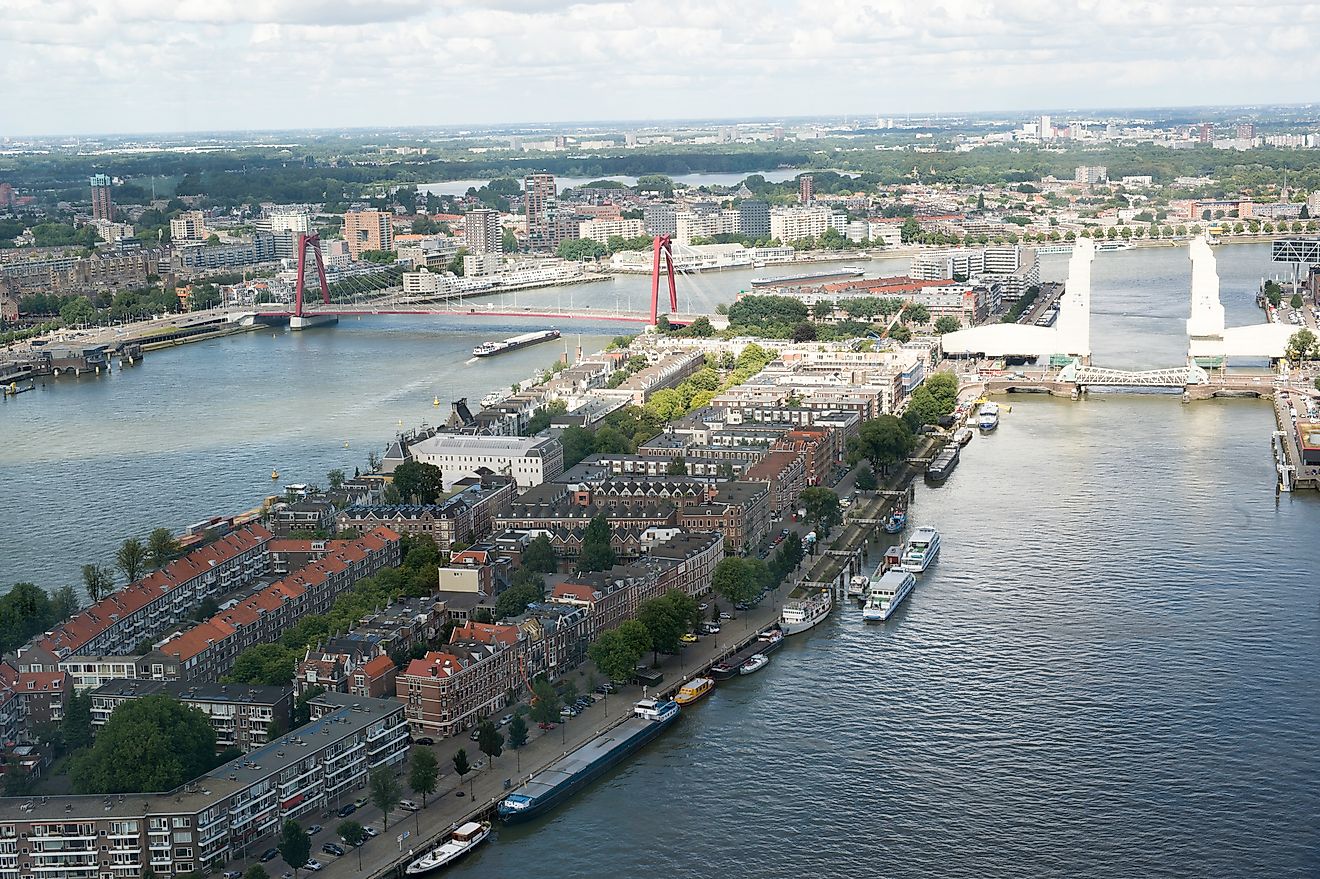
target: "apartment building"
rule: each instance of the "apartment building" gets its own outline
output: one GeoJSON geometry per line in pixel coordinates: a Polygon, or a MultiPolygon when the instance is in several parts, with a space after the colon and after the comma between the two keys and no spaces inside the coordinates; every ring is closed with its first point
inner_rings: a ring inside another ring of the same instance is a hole
{"type": "Polygon", "coordinates": [[[563,471],[563,451],[558,439],[548,438],[438,433],[431,437],[412,444],[409,449],[412,458],[420,462],[433,464],[441,469],[446,491],[465,478],[478,475],[482,469],[513,477],[519,487],[529,487],[553,478],[563,471]]]}
{"type": "Polygon", "coordinates": [[[203,871],[251,852],[259,844],[272,844],[285,819],[307,821],[324,810],[337,808],[365,787],[368,773],[376,767],[400,765],[407,757],[407,731],[402,704],[327,692],[312,703],[313,721],[172,791],[129,795],[53,795],[48,797],[0,799],[0,879],[138,879],[148,868],[160,877],[203,871]]]}
{"type": "Polygon", "coordinates": [[[144,655],[118,655],[92,656],[74,655],[58,661],[58,668],[69,676],[70,686],[76,691],[95,689],[113,680],[158,681],[170,681],[179,679],[179,665],[177,659],[154,650],[144,655]]]}
{"type": "Polygon", "coordinates": [[[344,214],[343,236],[352,259],[357,262],[364,251],[385,251],[394,249],[392,221],[393,215],[383,211],[368,210],[364,211],[349,211],[344,214]]]}
{"type": "Polygon", "coordinates": [[[781,208],[771,209],[770,222],[771,237],[783,243],[787,243],[802,239],[818,237],[831,227],[832,215],[830,208],[824,206],[781,208]]]}
{"type": "MultiPolygon", "coordinates": [[[[248,525],[193,551],[84,609],[60,626],[35,640],[32,645],[57,661],[73,655],[122,655],[131,653],[140,642],[183,620],[204,598],[219,596],[250,584],[267,572],[266,546],[273,535],[260,525],[248,525]]],[[[26,664],[24,647],[19,650],[19,665],[26,664]]],[[[42,670],[55,670],[53,665],[42,670]]]]}
{"type": "Polygon", "coordinates": [[[747,469],[746,478],[750,480],[765,481],[770,487],[768,500],[771,516],[782,516],[795,505],[798,497],[807,485],[807,457],[804,451],[796,449],[773,451],[747,469]]]}
{"type": "Polygon", "coordinates": [[[493,518],[507,511],[515,493],[515,481],[508,477],[488,474],[472,481],[469,487],[437,504],[357,505],[346,507],[337,514],[336,524],[339,531],[351,530],[361,533],[384,525],[402,534],[430,536],[439,548],[446,552],[455,542],[471,543],[482,539],[491,533],[493,518]]]}
{"type": "Polygon", "coordinates": [[[768,482],[754,481],[737,481],[719,484],[711,501],[706,504],[685,506],[676,510],[675,525],[685,531],[698,532],[717,532],[722,535],[726,545],[734,551],[745,551],[759,546],[768,539],[770,520],[770,488],[768,482]]]}
{"type": "Polygon", "coordinates": [[[182,211],[178,216],[171,219],[170,224],[171,240],[175,242],[186,241],[204,241],[208,236],[208,232],[205,222],[205,214],[201,211],[182,211]]]}
{"type": "Polygon", "coordinates": [[[93,728],[97,731],[107,723],[115,710],[126,702],[152,695],[166,695],[203,712],[215,730],[217,752],[236,747],[245,752],[267,744],[272,723],[281,731],[289,728],[292,704],[292,691],[287,687],[260,686],[244,684],[194,683],[123,679],[115,679],[94,690],[91,695],[91,716],[93,728]]]}
{"type": "Polygon", "coordinates": [[[378,528],[356,540],[345,543],[329,552],[322,558],[248,597],[225,607],[213,617],[167,640],[159,650],[179,660],[181,680],[215,680],[228,671],[241,651],[259,643],[272,642],[286,629],[304,616],[328,612],[336,597],[363,579],[386,567],[398,566],[400,558],[400,535],[387,528],[378,528]]]}
{"type": "Polygon", "coordinates": [[[464,244],[470,254],[503,254],[503,231],[499,212],[491,209],[481,208],[468,212],[465,217],[464,234],[464,244]]]}
{"type": "Polygon", "coordinates": [[[640,237],[646,234],[643,221],[635,219],[594,219],[579,222],[579,238],[595,240],[603,244],[607,243],[610,237],[615,236],[628,239],[640,237]]]}

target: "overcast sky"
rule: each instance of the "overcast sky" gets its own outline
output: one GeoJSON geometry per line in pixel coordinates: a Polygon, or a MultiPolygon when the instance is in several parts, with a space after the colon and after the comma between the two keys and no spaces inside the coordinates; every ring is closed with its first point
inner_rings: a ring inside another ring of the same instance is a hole
{"type": "Polygon", "coordinates": [[[1306,102],[1320,96],[1313,54],[1320,32],[1320,4],[1298,0],[810,0],[590,0],[578,3],[539,0],[0,0],[0,135],[26,134],[451,124],[570,120],[876,114],[970,110],[1306,102]]]}

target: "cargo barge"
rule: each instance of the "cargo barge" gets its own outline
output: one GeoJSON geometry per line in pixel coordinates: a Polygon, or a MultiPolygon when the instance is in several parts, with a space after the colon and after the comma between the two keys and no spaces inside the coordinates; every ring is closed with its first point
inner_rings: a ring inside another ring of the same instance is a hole
{"type": "Polygon", "coordinates": [[[486,357],[508,352],[532,345],[560,338],[561,333],[556,329],[547,329],[519,335],[500,341],[487,341],[475,347],[472,352],[475,357],[486,357]]]}

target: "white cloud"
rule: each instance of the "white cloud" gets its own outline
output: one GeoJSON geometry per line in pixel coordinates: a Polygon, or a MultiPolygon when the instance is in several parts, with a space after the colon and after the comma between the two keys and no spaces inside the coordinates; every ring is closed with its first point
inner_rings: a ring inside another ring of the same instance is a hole
{"type": "Polygon", "coordinates": [[[1312,100],[1310,76],[1281,74],[1263,58],[1298,64],[1320,34],[1320,5],[1299,0],[1247,5],[1237,0],[1206,0],[1192,7],[1163,0],[749,0],[483,0],[174,0],[0,0],[0,133],[304,126],[393,125],[570,119],[871,113],[993,108],[1312,100]]]}

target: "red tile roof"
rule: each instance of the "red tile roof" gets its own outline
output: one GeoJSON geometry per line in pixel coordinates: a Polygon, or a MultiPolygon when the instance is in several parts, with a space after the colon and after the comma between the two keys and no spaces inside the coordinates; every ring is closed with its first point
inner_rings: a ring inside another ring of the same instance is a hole
{"type": "Polygon", "coordinates": [[[569,582],[562,582],[555,587],[552,593],[552,599],[569,599],[589,603],[593,603],[600,597],[600,593],[588,585],[569,582]]]}
{"type": "Polygon", "coordinates": [[[363,672],[371,679],[379,678],[395,668],[393,661],[386,655],[380,655],[367,662],[363,667],[363,672]]]}
{"type": "Polygon", "coordinates": [[[517,626],[482,623],[467,621],[461,626],[455,628],[452,633],[451,643],[458,643],[472,641],[489,645],[499,644],[506,647],[517,643],[521,632],[517,626]]]}
{"type": "Polygon", "coordinates": [[[433,651],[427,653],[424,658],[410,661],[403,675],[419,678],[436,677],[447,677],[462,669],[464,665],[460,658],[450,653],[433,651]],[[434,668],[435,674],[431,674],[434,668]]]}

